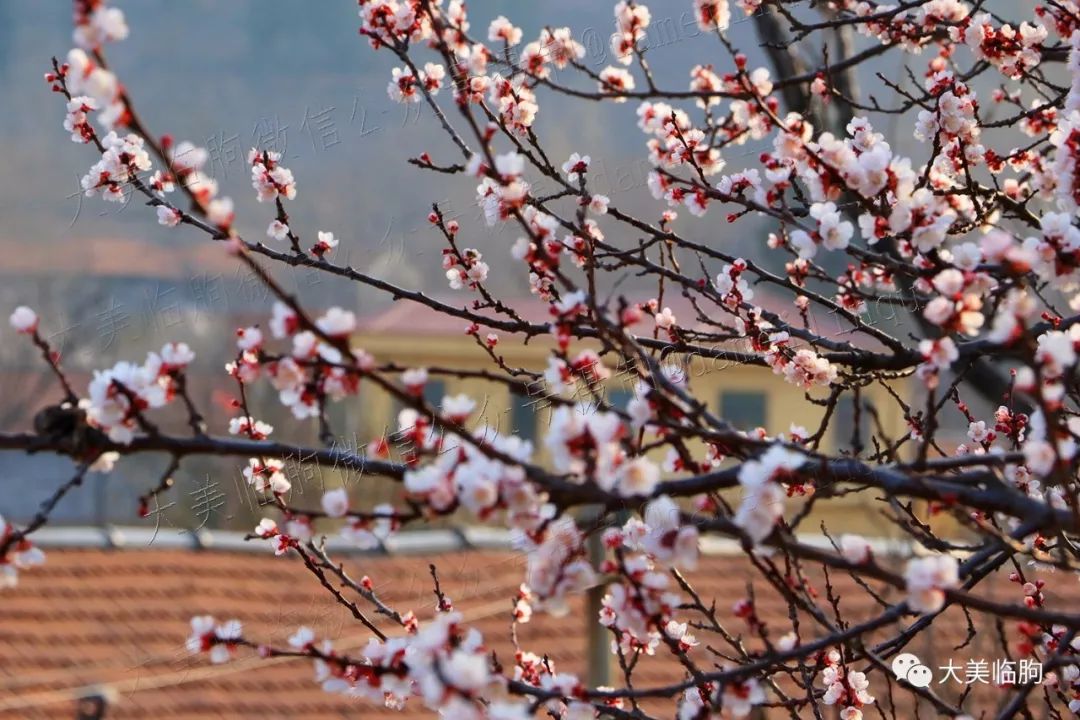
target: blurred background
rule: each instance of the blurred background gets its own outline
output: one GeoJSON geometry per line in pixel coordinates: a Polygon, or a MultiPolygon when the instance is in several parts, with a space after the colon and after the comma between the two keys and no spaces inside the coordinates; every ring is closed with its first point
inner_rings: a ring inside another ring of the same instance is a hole
{"type": "MultiPolygon", "coordinates": [[[[207,172],[236,203],[236,226],[245,237],[263,240],[273,208],[256,203],[244,157],[252,145],[279,150],[297,178],[299,195],[288,207],[293,226],[307,239],[318,230],[332,231],[342,241],[334,260],[399,284],[447,295],[438,238],[424,219],[434,201],[463,224],[463,244],[481,249],[492,270],[489,287],[511,299],[525,296],[525,277],[509,256],[514,236],[488,230],[473,201],[475,182],[421,171],[405,161],[426,151],[443,164],[461,160],[422,105],[397,105],[385,94],[394,58],[387,52],[373,52],[359,35],[356,5],[351,2],[294,3],[251,0],[171,2],[120,3],[131,31],[129,38],[104,49],[149,130],[208,148],[207,172]]],[[[0,179],[0,308],[29,304],[41,315],[43,332],[63,354],[63,363],[82,393],[92,372],[125,358],[137,362],[169,341],[186,341],[197,354],[190,383],[196,400],[210,409],[211,433],[223,433],[233,388],[222,367],[233,355],[232,330],[267,318],[268,293],[217,245],[195,230],[162,228],[144,207],[81,197],[78,181],[96,158],[87,148],[70,143],[61,126],[63,105],[41,80],[53,55],[62,58],[72,45],[70,4],[0,0],[0,77],[8,110],[0,118],[6,171],[0,179]]],[[[636,127],[635,105],[581,102],[541,90],[536,132],[557,164],[575,150],[593,156],[592,187],[646,218],[663,209],[647,192],[645,137],[636,127]]],[[[540,4],[479,0],[469,3],[473,34],[484,37],[491,18],[506,13],[533,40],[545,23],[568,23],[587,50],[586,62],[598,70],[611,63],[612,4],[557,0],[540,4]]],[[[246,528],[251,514],[236,463],[192,458],[177,477],[176,503],[163,518],[179,527],[202,523],[246,528]],[[192,516],[190,498],[210,481],[229,497],[227,508],[207,519],[192,516]]],[[[647,45],[660,87],[683,88],[695,63],[714,63],[719,73],[730,69],[730,59],[713,38],[700,36],[688,1],[655,4],[647,45]]],[[[112,475],[93,477],[90,489],[64,501],[54,516],[59,523],[137,523],[135,498],[154,484],[167,459],[146,456],[124,460],[112,475]]],[[[0,343],[0,429],[29,429],[35,411],[58,398],[55,386],[27,342],[0,343]]],[[[0,490],[6,490],[3,513],[16,520],[31,515],[56,484],[69,478],[69,461],[10,453],[3,458],[0,490]]],[[[377,318],[389,301],[379,293],[308,270],[276,270],[280,279],[313,307],[336,303],[364,318],[377,318]]],[[[676,227],[690,238],[762,261],[766,223],[749,216],[731,233],[719,211],[700,221],[683,211],[676,227]]],[[[315,441],[313,423],[297,423],[281,412],[273,392],[254,391],[256,412],[277,427],[276,437],[315,441]]],[[[766,65],[752,22],[735,9],[729,36],[754,66],[766,65]]],[[[362,445],[390,418],[370,418],[359,401],[334,410],[362,445]]],[[[908,119],[890,115],[891,125],[878,128],[901,154],[913,145],[908,119]]],[[[728,172],[753,162],[766,145],[753,141],[724,150],[728,172]]],[[[866,66],[859,76],[872,94],[878,70],[898,79],[903,69],[884,61],[866,66]]],[[[803,54],[815,65],[821,51],[807,43],[803,54]]],[[[623,287],[634,287],[634,277],[617,277],[623,287]]],[[[696,119],[701,113],[688,102],[684,107],[696,119]]],[[[633,241],[612,231],[615,242],[633,241]]]]}

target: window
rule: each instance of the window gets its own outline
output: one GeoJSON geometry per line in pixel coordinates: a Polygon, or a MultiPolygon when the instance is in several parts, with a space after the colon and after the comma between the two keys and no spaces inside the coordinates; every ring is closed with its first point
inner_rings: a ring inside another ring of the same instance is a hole
{"type": "Polygon", "coordinates": [[[433,380],[429,379],[424,386],[423,395],[423,399],[426,404],[435,409],[439,409],[443,398],[446,393],[445,382],[441,380],[433,380]]]}
{"type": "Polygon", "coordinates": [[[729,422],[734,427],[741,430],[752,430],[767,423],[767,397],[764,392],[748,391],[723,391],[720,398],[721,412],[721,418],[729,422]]]}
{"type": "MultiPolygon", "coordinates": [[[[854,396],[846,394],[838,400],[833,412],[830,431],[836,448],[851,448],[854,440],[855,411],[856,407],[854,396]]],[[[872,419],[863,402],[862,410],[859,414],[859,431],[858,436],[860,444],[865,448],[868,444],[872,429],[872,419]]]]}
{"type": "Polygon", "coordinates": [[[606,403],[615,410],[625,411],[630,400],[634,397],[634,393],[630,389],[623,387],[617,387],[606,390],[606,403]]]}
{"type": "MultiPolygon", "coordinates": [[[[326,416],[330,431],[334,437],[341,441],[347,441],[351,433],[360,429],[352,427],[352,404],[347,401],[336,401],[328,400],[326,407],[326,416]]],[[[359,404],[359,398],[356,403],[359,404]]]]}
{"type": "Polygon", "coordinates": [[[510,398],[511,403],[510,418],[511,431],[524,440],[535,440],[538,422],[537,417],[544,402],[542,398],[516,392],[512,392],[510,398]]]}

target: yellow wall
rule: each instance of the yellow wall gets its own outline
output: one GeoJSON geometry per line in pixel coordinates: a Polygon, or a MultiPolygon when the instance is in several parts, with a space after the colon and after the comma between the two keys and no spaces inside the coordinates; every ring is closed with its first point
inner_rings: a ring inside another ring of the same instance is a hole
{"type": "MultiPolygon", "coordinates": [[[[689,387],[696,397],[707,401],[710,409],[719,415],[721,393],[725,391],[760,392],[766,397],[766,429],[772,433],[787,432],[790,424],[802,425],[811,433],[817,431],[824,409],[807,401],[804,391],[786,382],[769,369],[698,358],[692,360],[688,372],[689,387]]],[[[390,362],[409,367],[442,367],[479,370],[492,368],[490,360],[471,337],[463,335],[416,336],[383,334],[356,336],[354,344],[373,354],[378,362],[390,362]]],[[[857,532],[882,537],[897,534],[894,528],[879,517],[880,502],[849,497],[821,503],[825,510],[816,510],[802,526],[805,532],[819,533],[822,519],[827,522],[831,532],[857,532]]],[[[475,424],[511,431],[511,394],[505,385],[479,379],[461,379],[431,375],[431,380],[443,380],[446,394],[466,393],[478,402],[475,424]]],[[[369,440],[396,429],[395,401],[384,392],[368,384],[361,392],[362,401],[350,407],[362,408],[363,417],[347,417],[348,429],[369,440]]],[[[552,345],[548,338],[537,338],[527,345],[503,340],[495,349],[510,366],[543,372],[552,345]]],[[[903,433],[904,420],[894,400],[879,386],[873,385],[863,389],[862,399],[878,408],[886,434],[895,438],[903,433]]],[[[536,423],[538,430],[534,440],[541,463],[544,457],[542,440],[548,413],[541,411],[536,423]]],[[[823,451],[834,451],[834,433],[829,431],[820,447],[823,451]]],[[[617,376],[609,382],[608,393],[617,385],[632,389],[630,382],[617,376]]],[[[845,443],[851,434],[848,427],[839,434],[845,443]]],[[[827,398],[827,391],[816,390],[814,398],[827,398]]],[[[903,397],[900,384],[893,387],[903,397]]],[[[737,503],[737,489],[730,499],[737,503]]],[[[795,508],[801,501],[793,500],[795,508]]]]}

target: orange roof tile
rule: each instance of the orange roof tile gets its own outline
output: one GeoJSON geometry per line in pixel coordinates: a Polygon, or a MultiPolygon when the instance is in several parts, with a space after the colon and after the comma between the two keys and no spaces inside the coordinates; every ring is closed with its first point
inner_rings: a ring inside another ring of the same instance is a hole
{"type": "MultiPolygon", "coordinates": [[[[109,720],[148,718],[168,720],[243,719],[374,717],[420,718],[433,716],[413,699],[402,713],[322,692],[313,681],[310,662],[293,659],[262,660],[249,651],[227,665],[213,666],[203,657],[190,657],[184,647],[191,615],[211,614],[220,619],[239,618],[249,638],[282,644],[295,627],[306,623],[341,649],[358,649],[369,637],[296,560],[262,553],[150,548],[142,549],[49,549],[47,564],[22,574],[19,586],[0,595],[0,720],[72,718],[77,697],[109,686],[109,720]]],[[[507,630],[511,599],[523,577],[524,559],[513,552],[472,550],[428,555],[351,555],[345,565],[355,576],[369,575],[390,606],[414,610],[422,620],[430,616],[434,603],[427,563],[436,563],[445,591],[505,664],[513,663],[507,630]]],[[[757,588],[758,608],[775,638],[791,629],[786,605],[766,587],[742,555],[707,555],[691,580],[705,601],[715,599],[719,616],[734,634],[746,632],[730,610],[752,580],[757,588]]],[[[538,616],[518,630],[522,648],[552,657],[558,669],[583,673],[586,654],[583,609],[580,597],[565,617],[538,616]]],[[[951,651],[966,626],[962,612],[951,609],[908,649],[931,661],[959,658],[999,657],[995,633],[983,633],[964,651],[951,651]]],[[[877,614],[868,597],[848,578],[834,573],[832,580],[848,622],[877,614]]],[[[663,652],[642,661],[634,679],[639,688],[680,680],[681,668],[663,652]]],[[[808,569],[824,607],[828,606],[820,573],[808,569]]],[[[884,675],[872,674],[872,691],[884,700],[884,675]]],[[[807,640],[814,624],[805,616],[801,626],[807,640]]],[[[719,644],[719,639],[699,632],[702,643],[719,644]]],[[[1001,597],[1006,586],[999,582],[991,591],[1001,597]]],[[[873,641],[889,637],[894,627],[874,636],[873,641]]],[[[755,649],[761,643],[748,636],[746,645],[755,649]]],[[[893,687],[898,702],[907,693],[893,687]]],[[[1015,602],[1015,585],[1006,597],[1015,602]]],[[[657,716],[671,717],[670,707],[657,716]]]]}
{"type": "MultiPolygon", "coordinates": [[[[464,336],[468,320],[447,315],[423,303],[408,299],[399,299],[382,309],[360,317],[358,321],[358,332],[375,335],[416,336],[464,336]]],[[[809,314],[812,330],[824,336],[850,342],[858,346],[876,347],[876,343],[862,335],[842,331],[846,325],[818,306],[811,305],[809,314]]],[[[757,306],[776,315],[782,320],[796,327],[802,327],[803,323],[793,302],[795,296],[785,297],[765,289],[757,288],[752,303],[757,306]]],[[[699,322],[697,309],[682,295],[669,291],[661,306],[670,307],[681,325],[704,332],[717,332],[717,327],[699,322]]],[[[506,298],[501,301],[517,313],[522,319],[531,324],[550,324],[553,319],[548,305],[531,296],[517,298],[506,298]]],[[[463,291],[456,295],[431,295],[432,300],[458,309],[469,309],[476,296],[463,291]]],[[[707,303],[697,303],[704,313],[714,312],[717,320],[729,325],[733,323],[734,316],[707,303]]],[[[505,323],[510,319],[507,315],[488,309],[476,311],[478,315],[505,323]]],[[[632,329],[640,334],[651,333],[652,321],[647,318],[632,329]]]]}
{"type": "Polygon", "coordinates": [[[140,277],[187,280],[194,274],[225,275],[242,272],[242,266],[226,250],[223,244],[203,241],[178,244],[168,244],[144,239],[113,237],[67,239],[51,242],[33,243],[12,239],[0,239],[0,252],[5,258],[3,273],[8,276],[27,275],[118,277],[140,277]]]}
{"type": "MultiPolygon", "coordinates": [[[[438,334],[461,335],[468,321],[445,315],[423,303],[408,299],[394,301],[387,309],[359,318],[359,328],[360,332],[392,332],[402,334],[434,335],[438,334]]],[[[534,324],[549,324],[553,319],[548,305],[537,298],[528,296],[520,298],[509,298],[502,301],[525,321],[534,324]]],[[[790,320],[795,317],[795,307],[772,294],[758,293],[764,297],[755,296],[755,302],[760,302],[764,308],[790,320]]],[[[662,305],[671,308],[679,319],[691,320],[697,317],[697,312],[683,296],[669,292],[662,305]]],[[[442,296],[436,295],[431,298],[442,304],[458,308],[469,308],[475,296],[463,293],[458,295],[442,296]]],[[[508,316],[486,308],[475,314],[501,321],[509,320],[508,316]]]]}

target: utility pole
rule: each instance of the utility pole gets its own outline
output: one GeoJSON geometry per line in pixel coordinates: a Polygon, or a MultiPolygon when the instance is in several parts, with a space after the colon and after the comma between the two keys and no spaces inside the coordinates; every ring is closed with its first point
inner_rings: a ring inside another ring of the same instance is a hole
{"type": "MultiPolygon", "coordinates": [[[[585,616],[587,647],[587,678],[591,687],[612,686],[613,669],[615,661],[610,648],[612,637],[610,630],[599,623],[599,614],[603,607],[603,599],[606,594],[607,582],[601,581],[587,591],[585,616]]],[[[606,551],[603,541],[603,531],[608,527],[620,527],[630,518],[630,513],[624,510],[612,514],[604,525],[599,525],[604,516],[604,510],[600,505],[586,509],[583,513],[584,525],[591,530],[586,543],[590,563],[598,572],[605,559],[606,551]]]]}
{"type": "MultiPolygon", "coordinates": [[[[590,687],[611,686],[611,667],[612,657],[610,651],[611,634],[608,629],[599,623],[599,614],[603,606],[602,601],[606,593],[606,582],[599,582],[587,591],[586,600],[586,614],[585,618],[587,646],[586,658],[587,662],[587,680],[590,687]]],[[[587,540],[589,559],[594,569],[598,570],[604,559],[605,553],[602,534],[599,530],[594,530],[587,540]]],[[[597,515],[593,514],[594,522],[597,515]]]]}

